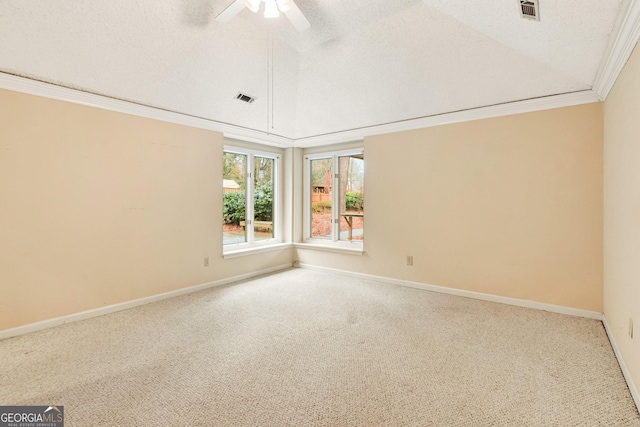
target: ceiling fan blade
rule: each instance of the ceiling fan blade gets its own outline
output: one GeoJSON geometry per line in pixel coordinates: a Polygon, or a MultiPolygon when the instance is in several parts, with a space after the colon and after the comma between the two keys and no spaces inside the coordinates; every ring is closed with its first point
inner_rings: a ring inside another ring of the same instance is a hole
{"type": "Polygon", "coordinates": [[[236,0],[224,10],[217,16],[216,15],[215,21],[225,23],[229,21],[234,17],[240,13],[245,7],[245,0],[236,0]]]}
{"type": "Polygon", "coordinates": [[[289,8],[284,12],[287,17],[298,31],[304,31],[310,27],[310,23],[309,22],[293,0],[289,1],[289,8]]]}

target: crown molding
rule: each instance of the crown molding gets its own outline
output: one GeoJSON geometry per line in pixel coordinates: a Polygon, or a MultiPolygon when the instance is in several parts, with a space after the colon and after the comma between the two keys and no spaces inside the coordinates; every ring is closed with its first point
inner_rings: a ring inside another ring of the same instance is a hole
{"type": "Polygon", "coordinates": [[[240,139],[246,141],[284,148],[293,147],[293,140],[288,138],[263,132],[175,112],[138,104],[105,96],[43,82],[0,72],[0,88],[44,97],[117,112],[173,123],[220,132],[227,137],[240,139]]]}
{"type": "Polygon", "coordinates": [[[543,97],[477,108],[385,124],[338,132],[329,134],[295,139],[295,147],[305,148],[361,140],[369,136],[399,132],[423,128],[510,115],[578,105],[600,101],[599,96],[591,90],[543,97]]]}
{"type": "Polygon", "coordinates": [[[603,66],[597,76],[593,88],[594,92],[599,96],[600,100],[605,100],[622,70],[632,53],[640,37],[640,0],[632,0],[630,4],[624,19],[613,43],[607,55],[603,66]]]}
{"type": "Polygon", "coordinates": [[[283,148],[296,147],[304,148],[356,141],[361,140],[368,136],[398,132],[442,125],[564,107],[596,102],[602,99],[592,90],[543,97],[495,105],[384,124],[320,135],[294,139],[201,118],[95,94],[0,72],[0,88],[93,107],[204,129],[220,132],[229,138],[283,148]]]}
{"type": "Polygon", "coordinates": [[[94,107],[223,133],[225,137],[283,148],[294,147],[306,148],[361,140],[369,136],[398,132],[442,125],[564,107],[596,102],[605,100],[640,38],[640,0],[631,0],[629,7],[614,41],[609,50],[597,76],[592,90],[543,97],[406,120],[395,122],[294,139],[220,122],[125,101],[0,72],[0,88],[11,90],[94,107]]]}

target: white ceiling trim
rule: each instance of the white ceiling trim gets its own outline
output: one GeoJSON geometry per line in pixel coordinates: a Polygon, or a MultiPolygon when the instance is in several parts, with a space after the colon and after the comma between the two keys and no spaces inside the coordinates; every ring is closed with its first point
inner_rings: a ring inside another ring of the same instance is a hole
{"type": "Polygon", "coordinates": [[[595,81],[593,88],[594,92],[598,94],[601,100],[605,100],[622,70],[632,53],[640,37],[640,0],[632,0],[621,27],[601,69],[595,81]]]}
{"type": "Polygon", "coordinates": [[[209,130],[220,132],[227,137],[284,148],[293,146],[293,140],[288,138],[263,132],[206,119],[117,99],[26,78],[0,72],[0,88],[44,97],[137,116],[209,130]]]}
{"type": "Polygon", "coordinates": [[[360,140],[368,136],[489,118],[597,102],[601,100],[599,95],[590,90],[526,100],[408,120],[298,139],[297,140],[205,119],[111,98],[4,73],[0,73],[0,88],[94,107],[193,127],[222,132],[225,137],[284,148],[291,147],[312,147],[360,140]]]}
{"type": "Polygon", "coordinates": [[[414,119],[387,124],[351,130],[330,134],[298,139],[294,142],[296,147],[311,147],[360,140],[368,136],[378,135],[443,125],[524,113],[596,102],[600,101],[599,96],[591,90],[545,97],[502,104],[414,119]]]}
{"type": "Polygon", "coordinates": [[[628,6],[616,34],[612,35],[613,41],[602,59],[601,65],[592,89],[573,93],[545,97],[417,118],[325,134],[319,134],[297,139],[218,121],[148,106],[40,81],[0,72],[0,88],[36,95],[123,113],[220,132],[230,138],[279,147],[308,147],[359,140],[367,136],[439,125],[561,107],[605,100],[636,45],[640,36],[640,0],[629,0],[628,6]]]}

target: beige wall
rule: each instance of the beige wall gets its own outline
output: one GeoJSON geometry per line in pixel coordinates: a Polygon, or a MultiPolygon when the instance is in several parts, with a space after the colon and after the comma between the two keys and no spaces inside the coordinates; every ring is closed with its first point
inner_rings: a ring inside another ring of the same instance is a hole
{"type": "Polygon", "coordinates": [[[603,173],[602,168],[603,133],[602,104],[585,105],[377,136],[366,139],[365,253],[362,257],[303,249],[296,250],[299,262],[394,278],[602,312],[603,173]],[[414,267],[406,266],[406,255],[414,256],[414,267]]]}
{"type": "Polygon", "coordinates": [[[234,276],[291,262],[291,250],[227,260],[222,259],[221,204],[222,134],[8,91],[0,91],[0,330],[234,276]],[[210,268],[202,266],[205,255],[211,258],[210,268]]]}
{"type": "Polygon", "coordinates": [[[610,328],[636,386],[640,385],[640,115],[640,51],[637,47],[604,104],[605,136],[604,167],[604,313],[610,328]],[[635,321],[635,336],[632,340],[628,334],[629,317],[635,321]]]}
{"type": "MultiPolygon", "coordinates": [[[[8,91],[0,90],[0,284],[2,288],[0,330],[290,263],[294,255],[288,250],[226,260],[221,258],[221,158],[223,142],[222,134],[8,91]],[[203,267],[204,256],[211,257],[211,267],[203,267]]],[[[602,105],[594,104],[371,137],[365,141],[367,198],[365,253],[364,257],[299,249],[296,256],[300,262],[383,276],[597,311],[602,311],[602,105]],[[414,267],[405,266],[405,255],[414,255],[414,267]]],[[[285,212],[286,238],[300,239],[301,222],[291,223],[290,215],[301,218],[301,181],[286,179],[284,202],[293,208],[285,212]]],[[[300,177],[302,149],[284,151],[284,172],[300,177]]]]}

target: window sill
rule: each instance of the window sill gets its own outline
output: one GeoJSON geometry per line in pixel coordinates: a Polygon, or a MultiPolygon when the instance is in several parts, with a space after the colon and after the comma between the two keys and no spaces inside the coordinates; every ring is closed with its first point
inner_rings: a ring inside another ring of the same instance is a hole
{"type": "Polygon", "coordinates": [[[312,240],[308,240],[303,243],[295,243],[294,247],[302,249],[318,250],[360,256],[364,254],[364,247],[362,243],[348,242],[347,241],[331,242],[312,240]]]}
{"type": "Polygon", "coordinates": [[[294,246],[290,243],[273,243],[271,244],[255,246],[245,246],[240,249],[228,250],[223,253],[223,259],[229,259],[261,253],[266,252],[288,249],[294,246]]]}

